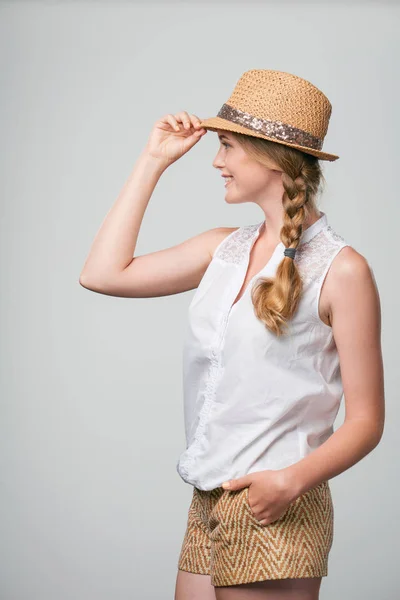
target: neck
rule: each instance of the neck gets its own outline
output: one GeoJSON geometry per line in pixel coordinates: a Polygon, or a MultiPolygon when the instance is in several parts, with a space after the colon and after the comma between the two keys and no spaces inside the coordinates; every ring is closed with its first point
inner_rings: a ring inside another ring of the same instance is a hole
{"type": "MultiPolygon", "coordinates": [[[[283,226],[283,221],[282,217],[279,223],[275,224],[269,219],[267,217],[264,222],[263,226],[260,232],[260,236],[264,241],[266,247],[274,247],[281,241],[280,236],[280,232],[283,226]]],[[[318,209],[317,212],[312,213],[308,218],[303,224],[303,233],[312,225],[321,218],[322,214],[318,209]]]]}

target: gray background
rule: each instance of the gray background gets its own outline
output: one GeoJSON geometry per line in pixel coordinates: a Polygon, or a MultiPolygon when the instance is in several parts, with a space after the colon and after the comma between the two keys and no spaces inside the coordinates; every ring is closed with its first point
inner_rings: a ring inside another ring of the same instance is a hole
{"type": "MultiPolygon", "coordinates": [[[[321,599],[388,600],[398,597],[399,518],[398,353],[398,203],[399,7],[395,4],[211,2],[207,3],[18,2],[0,4],[1,117],[1,305],[0,526],[0,600],[113,600],[173,598],[177,564],[193,488],[181,480],[174,467],[184,446],[181,375],[181,351],[187,308],[194,292],[149,299],[114,298],[87,291],[78,284],[79,275],[94,236],[119,193],[147,139],[156,118],[185,109],[203,118],[215,115],[243,72],[256,67],[292,72],[311,81],[328,96],[334,108],[323,150],[340,155],[339,161],[323,164],[327,185],[320,205],[336,230],[368,260],[374,271],[381,297],[386,399],[386,427],[381,443],[365,459],[330,482],[335,505],[335,535],[330,557],[329,576],[322,581],[321,599]]],[[[257,205],[228,206],[224,201],[223,182],[211,164],[218,148],[216,134],[211,132],[161,177],[146,212],[136,250],[139,255],[171,246],[208,228],[258,222],[264,217],[257,205]]],[[[343,403],[335,427],[343,423],[343,403]]]]}

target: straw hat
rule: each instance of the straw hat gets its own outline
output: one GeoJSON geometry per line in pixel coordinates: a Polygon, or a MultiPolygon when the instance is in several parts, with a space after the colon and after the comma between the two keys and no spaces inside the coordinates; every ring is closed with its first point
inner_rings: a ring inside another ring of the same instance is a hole
{"type": "Polygon", "coordinates": [[[254,69],[245,72],[238,81],[229,99],[224,103],[216,116],[203,120],[200,126],[211,130],[222,129],[265,139],[295,148],[324,160],[335,161],[339,156],[321,151],[324,138],[327,132],[332,107],[327,97],[316,87],[306,80],[292,74],[274,70],[254,69]]]}

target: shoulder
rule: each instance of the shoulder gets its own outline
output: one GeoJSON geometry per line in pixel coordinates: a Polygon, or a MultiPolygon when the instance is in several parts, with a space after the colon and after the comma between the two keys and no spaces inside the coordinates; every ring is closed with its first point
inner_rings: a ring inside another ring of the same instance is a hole
{"type": "Polygon", "coordinates": [[[228,236],[242,227],[226,227],[220,226],[222,227],[216,227],[209,231],[209,250],[211,258],[215,253],[217,249],[228,236]]]}
{"type": "Polygon", "coordinates": [[[372,270],[367,259],[350,245],[345,245],[338,253],[333,261],[327,277],[335,281],[340,284],[344,284],[348,283],[355,278],[359,282],[370,279],[372,276],[372,270]]]}
{"type": "Polygon", "coordinates": [[[340,309],[350,311],[356,311],[358,306],[369,300],[373,302],[377,300],[378,293],[372,268],[365,257],[352,247],[348,245],[341,248],[335,257],[329,269],[324,283],[325,293],[331,312],[340,309]]]}

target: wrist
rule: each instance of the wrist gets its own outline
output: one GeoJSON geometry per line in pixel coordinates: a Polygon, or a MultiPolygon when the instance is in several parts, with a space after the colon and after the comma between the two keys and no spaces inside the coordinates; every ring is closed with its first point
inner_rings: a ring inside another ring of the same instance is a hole
{"type": "Polygon", "coordinates": [[[153,169],[161,175],[167,168],[172,163],[165,160],[161,158],[155,156],[150,153],[146,147],[142,152],[141,157],[149,166],[149,168],[153,169]]]}
{"type": "Polygon", "coordinates": [[[289,466],[280,470],[281,478],[282,476],[282,484],[287,494],[291,497],[291,501],[293,501],[303,493],[303,487],[301,482],[296,471],[289,466]]]}

